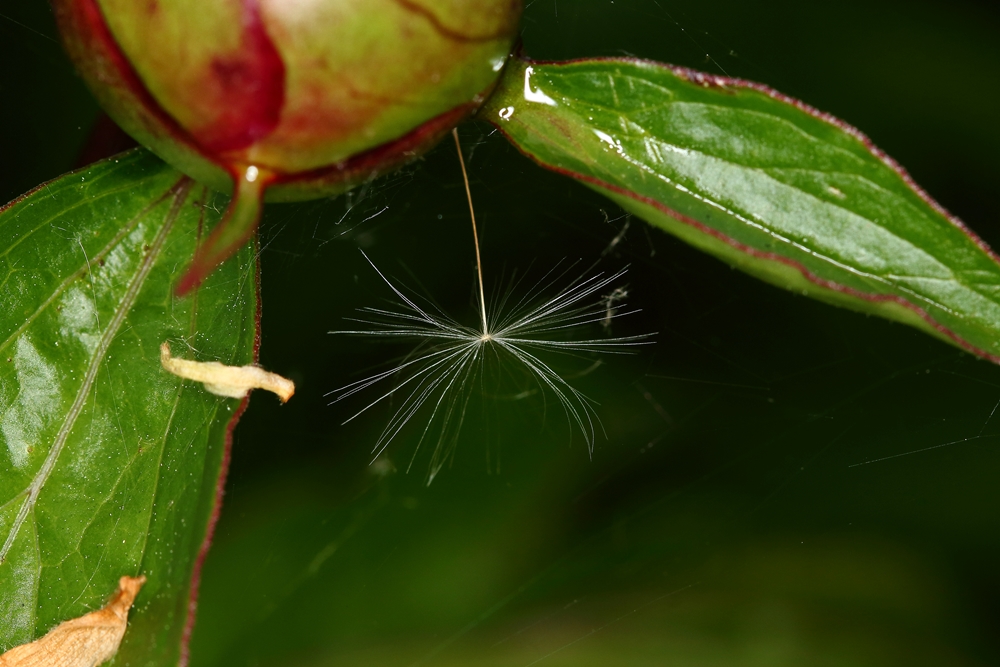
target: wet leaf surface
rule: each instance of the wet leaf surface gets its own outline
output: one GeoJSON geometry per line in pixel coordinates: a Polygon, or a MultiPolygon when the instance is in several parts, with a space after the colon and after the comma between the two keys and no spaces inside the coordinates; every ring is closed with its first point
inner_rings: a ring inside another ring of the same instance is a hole
{"type": "Polygon", "coordinates": [[[599,58],[562,63],[518,62],[505,72],[503,88],[480,113],[525,153],[541,165],[577,179],[609,196],[625,209],[730,264],[767,281],[817,299],[905,322],[993,361],[1000,361],[1000,262],[985,243],[923,193],[902,170],[855,129],[764,86],[647,61],[599,58]]]}

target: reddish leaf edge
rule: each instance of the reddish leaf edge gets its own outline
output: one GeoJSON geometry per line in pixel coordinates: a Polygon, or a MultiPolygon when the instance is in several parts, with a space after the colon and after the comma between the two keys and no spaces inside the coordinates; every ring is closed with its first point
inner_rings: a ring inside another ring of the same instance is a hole
{"type": "MultiPolygon", "coordinates": [[[[900,296],[865,292],[819,277],[799,262],[777,254],[758,250],[673,209],[652,198],[642,196],[625,188],[611,184],[600,179],[547,163],[526,151],[492,118],[487,120],[522,154],[543,168],[651,207],[754,258],[774,261],[798,271],[806,280],[820,288],[873,303],[893,303],[911,311],[942,336],[967,352],[1000,365],[1000,356],[990,353],[967,341],[951,329],[934,319],[932,315],[916,304],[900,296]]],[[[520,59],[526,65],[561,66],[595,62],[614,62],[656,67],[666,69],[681,78],[704,87],[743,88],[760,92],[778,101],[792,106],[847,133],[857,140],[874,156],[895,172],[907,187],[972,241],[1000,267],[1000,256],[963,221],[930,196],[912,177],[902,165],[880,148],[863,132],[845,121],[766,85],[745,79],[715,75],[684,67],[641,58],[598,57],[573,59],[564,61],[520,59]]]]}
{"type": "MultiPolygon", "coordinates": [[[[203,566],[212,545],[222,508],[231,460],[234,430],[248,407],[252,392],[248,392],[238,405],[227,425],[220,471],[217,481],[213,508],[206,527],[206,531],[192,570],[188,597],[187,616],[181,637],[178,667],[188,667],[190,656],[190,642],[195,626],[203,566]]],[[[254,320],[254,338],[251,364],[258,364],[261,341],[261,319],[262,311],[261,288],[260,253],[259,235],[254,234],[255,279],[256,305],[254,320]]]]}

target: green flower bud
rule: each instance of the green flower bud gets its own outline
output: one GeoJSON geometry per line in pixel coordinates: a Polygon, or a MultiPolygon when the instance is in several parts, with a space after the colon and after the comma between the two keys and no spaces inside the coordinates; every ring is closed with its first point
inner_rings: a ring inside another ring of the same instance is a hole
{"type": "Polygon", "coordinates": [[[229,212],[195,258],[193,269],[178,289],[185,292],[250,237],[256,224],[263,199],[291,200],[336,194],[377,173],[391,170],[426,150],[481,104],[497,79],[511,48],[521,10],[521,0],[53,0],[67,51],[108,114],[128,133],[186,174],[217,189],[235,193],[229,212]]]}

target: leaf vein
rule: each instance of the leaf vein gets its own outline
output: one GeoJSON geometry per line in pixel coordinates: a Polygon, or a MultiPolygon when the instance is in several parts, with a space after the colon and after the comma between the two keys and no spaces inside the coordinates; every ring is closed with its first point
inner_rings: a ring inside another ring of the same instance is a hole
{"type": "MultiPolygon", "coordinates": [[[[59,284],[50,296],[6,339],[0,345],[0,353],[5,349],[22,333],[76,280],[86,273],[90,267],[92,261],[88,259],[75,271],[59,284]]],[[[142,210],[135,216],[112,238],[110,242],[93,257],[93,261],[99,260],[108,254],[127,234],[133,230],[140,220],[144,217],[164,199],[160,197],[142,210]]]]}

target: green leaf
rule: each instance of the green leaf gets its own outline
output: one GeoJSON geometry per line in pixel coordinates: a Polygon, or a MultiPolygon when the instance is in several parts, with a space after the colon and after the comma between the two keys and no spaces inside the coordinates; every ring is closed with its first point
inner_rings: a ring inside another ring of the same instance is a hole
{"type": "Polygon", "coordinates": [[[774,284],[820,300],[904,322],[993,361],[1000,361],[1000,263],[987,245],[916,186],[906,173],[856,129],[761,85],[640,60],[600,59],[555,63],[513,62],[481,115],[497,126],[519,149],[544,167],[576,178],[642,218],[738,268],[774,284]]]}
{"type": "Polygon", "coordinates": [[[180,656],[197,574],[218,505],[218,490],[226,468],[229,434],[246,401],[219,398],[162,370],[158,346],[170,340],[177,355],[232,364],[250,363],[255,353],[257,299],[253,248],[246,248],[217,271],[194,296],[178,300],[171,293],[202,235],[217,220],[222,209],[205,190],[144,151],[133,151],[48,183],[0,211],[0,525],[0,650],[37,638],[58,623],[103,605],[121,575],[147,575],[148,582],[137,600],[119,660],[131,664],[175,664],[180,656]]]}

